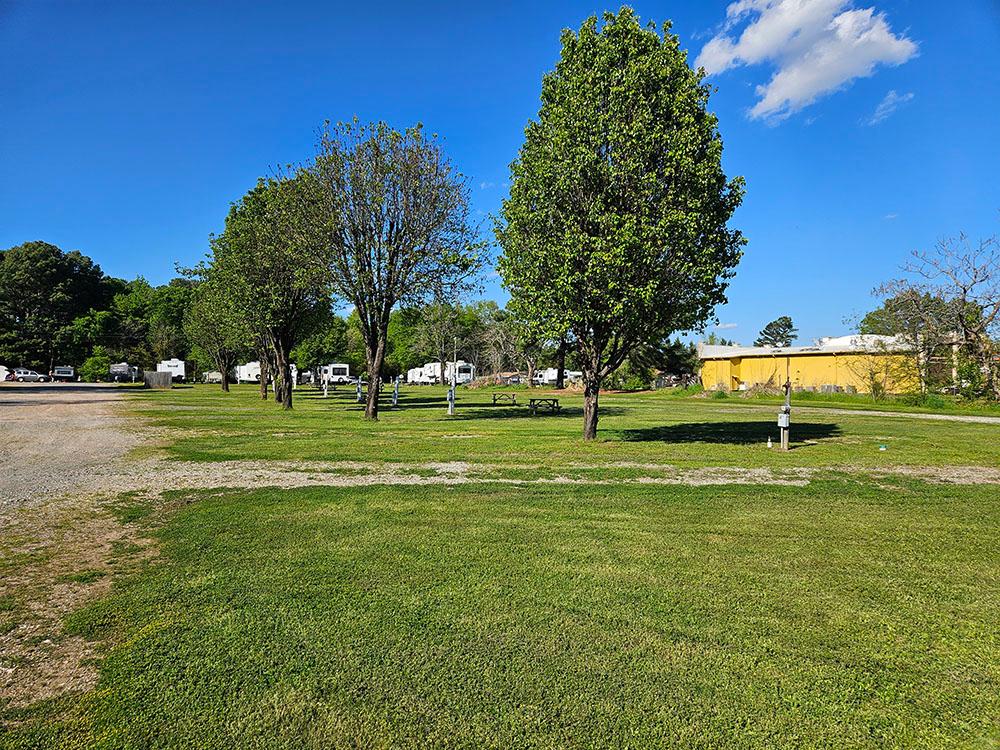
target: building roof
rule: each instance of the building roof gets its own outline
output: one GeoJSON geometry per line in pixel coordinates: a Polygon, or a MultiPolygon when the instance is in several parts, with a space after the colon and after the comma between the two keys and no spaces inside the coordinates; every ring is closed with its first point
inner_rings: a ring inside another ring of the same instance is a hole
{"type": "Polygon", "coordinates": [[[727,359],[741,357],[780,357],[796,355],[903,352],[912,348],[899,337],[863,334],[835,337],[825,337],[818,339],[814,346],[783,347],[756,347],[713,345],[698,343],[698,355],[700,359],[727,359]]]}

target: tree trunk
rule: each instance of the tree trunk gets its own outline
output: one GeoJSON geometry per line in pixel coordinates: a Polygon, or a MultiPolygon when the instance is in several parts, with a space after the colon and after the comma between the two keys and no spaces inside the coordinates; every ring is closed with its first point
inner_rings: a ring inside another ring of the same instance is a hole
{"type": "Polygon", "coordinates": [[[595,439],[597,435],[598,419],[598,407],[600,384],[591,373],[585,373],[584,412],[584,419],[583,434],[584,440],[590,441],[595,439]]]}
{"type": "Polygon", "coordinates": [[[260,377],[259,386],[260,397],[263,401],[268,399],[268,390],[269,370],[266,357],[258,354],[259,358],[260,368],[259,379],[260,377]]]}
{"type": "Polygon", "coordinates": [[[534,387],[535,360],[531,359],[526,360],[527,370],[527,375],[528,387],[530,388],[534,387]]]}
{"type": "Polygon", "coordinates": [[[555,385],[556,389],[561,390],[565,388],[565,369],[566,349],[567,345],[565,339],[560,342],[557,354],[557,368],[556,383],[555,385]]]}
{"type": "Polygon", "coordinates": [[[283,409],[288,410],[292,409],[291,367],[289,360],[287,342],[277,340],[274,347],[275,365],[275,399],[280,402],[283,409]]]}
{"type": "Polygon", "coordinates": [[[382,372],[385,354],[385,340],[380,340],[374,345],[366,345],[366,352],[368,363],[369,382],[365,412],[365,420],[378,421],[378,414],[382,372]]]}

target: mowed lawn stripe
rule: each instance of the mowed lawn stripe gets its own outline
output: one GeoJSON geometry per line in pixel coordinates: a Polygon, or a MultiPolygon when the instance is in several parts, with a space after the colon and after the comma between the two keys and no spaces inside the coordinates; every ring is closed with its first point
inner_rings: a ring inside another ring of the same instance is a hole
{"type": "Polygon", "coordinates": [[[329,488],[196,494],[157,531],[162,557],[103,601],[72,618],[71,629],[109,644],[97,691],[78,707],[88,721],[61,729],[94,747],[627,746],[939,747],[984,744],[999,737],[996,528],[1000,511],[990,489],[910,485],[889,491],[867,484],[830,481],[804,488],[694,487],[561,488],[431,487],[329,488]]]}

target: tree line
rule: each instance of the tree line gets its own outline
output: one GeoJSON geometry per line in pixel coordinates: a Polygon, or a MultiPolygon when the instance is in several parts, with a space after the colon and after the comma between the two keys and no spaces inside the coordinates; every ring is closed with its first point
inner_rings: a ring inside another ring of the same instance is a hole
{"type": "Polygon", "coordinates": [[[512,164],[510,193],[493,223],[493,243],[471,219],[468,182],[445,153],[440,138],[418,126],[399,131],[382,122],[324,124],[312,156],[265,176],[230,207],[222,232],[211,238],[209,255],[177,283],[190,293],[180,329],[193,349],[222,371],[250,351],[269,371],[277,403],[292,408],[291,367],[295,356],[320,355],[324,346],[349,333],[369,379],[365,417],[377,420],[381,384],[407,347],[398,345],[412,310],[419,310],[427,351],[455,338],[447,328],[459,324],[455,301],[472,294],[489,263],[491,245],[500,249],[496,267],[511,299],[505,309],[484,310],[479,352],[496,369],[521,357],[530,371],[550,353],[559,365],[571,362],[584,373],[584,438],[596,437],[600,389],[691,351],[669,339],[675,332],[699,330],[723,301],[746,240],[728,224],[744,195],[743,179],[726,177],[722,167],[722,140],[702,70],[693,70],[670,26],[643,25],[629,7],[564,32],[556,68],[542,78],[540,112],[526,127],[524,142],[512,164]],[[353,310],[343,329],[330,317],[337,308],[353,310]]]}

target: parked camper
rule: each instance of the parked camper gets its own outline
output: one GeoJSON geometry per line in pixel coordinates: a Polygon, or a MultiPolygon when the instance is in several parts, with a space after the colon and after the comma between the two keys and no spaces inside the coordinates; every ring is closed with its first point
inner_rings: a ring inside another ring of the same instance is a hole
{"type": "Polygon", "coordinates": [[[236,379],[238,383],[259,383],[261,376],[261,367],[259,361],[252,361],[237,367],[236,379]]]}
{"type": "MultiPolygon", "coordinates": [[[[239,365],[236,369],[236,383],[260,383],[261,377],[261,365],[259,361],[251,361],[243,365],[239,365]]],[[[296,364],[290,364],[292,384],[294,385],[298,383],[298,370],[296,364]]],[[[269,377],[267,382],[273,382],[273,377],[269,377]]]]}
{"type": "Polygon", "coordinates": [[[172,380],[184,382],[186,375],[186,367],[184,361],[173,357],[172,359],[160,361],[157,365],[157,372],[171,372],[172,380]]]}
{"type": "MultiPolygon", "coordinates": [[[[442,382],[440,362],[429,362],[423,366],[407,370],[407,382],[414,384],[433,384],[442,382]]],[[[471,382],[475,377],[475,366],[460,359],[457,363],[457,371],[456,382],[460,384],[471,382]]],[[[444,384],[450,384],[456,367],[456,363],[446,361],[444,371],[444,384]]]]}
{"type": "Polygon", "coordinates": [[[210,371],[205,373],[204,372],[202,379],[204,383],[209,384],[221,384],[223,379],[222,373],[218,371],[210,371]]]}
{"type": "Polygon", "coordinates": [[[13,380],[13,371],[4,366],[0,365],[0,382],[9,380],[13,380]]]}
{"type": "Polygon", "coordinates": [[[76,379],[75,371],[73,367],[63,365],[65,366],[57,366],[52,369],[52,377],[54,381],[59,381],[68,382],[76,379]]]}
{"type": "Polygon", "coordinates": [[[319,383],[327,382],[330,385],[347,384],[353,382],[350,373],[349,365],[344,363],[333,363],[324,365],[319,368],[319,383]]]}
{"type": "MultiPolygon", "coordinates": [[[[537,385],[547,385],[551,386],[557,384],[558,374],[558,368],[546,368],[535,371],[533,381],[537,385]]],[[[582,371],[564,370],[564,382],[569,383],[582,381],[582,371]]]]}
{"type": "Polygon", "coordinates": [[[140,372],[138,367],[130,365],[125,361],[120,363],[112,364],[109,368],[109,379],[114,382],[133,382],[139,377],[140,372]]]}

